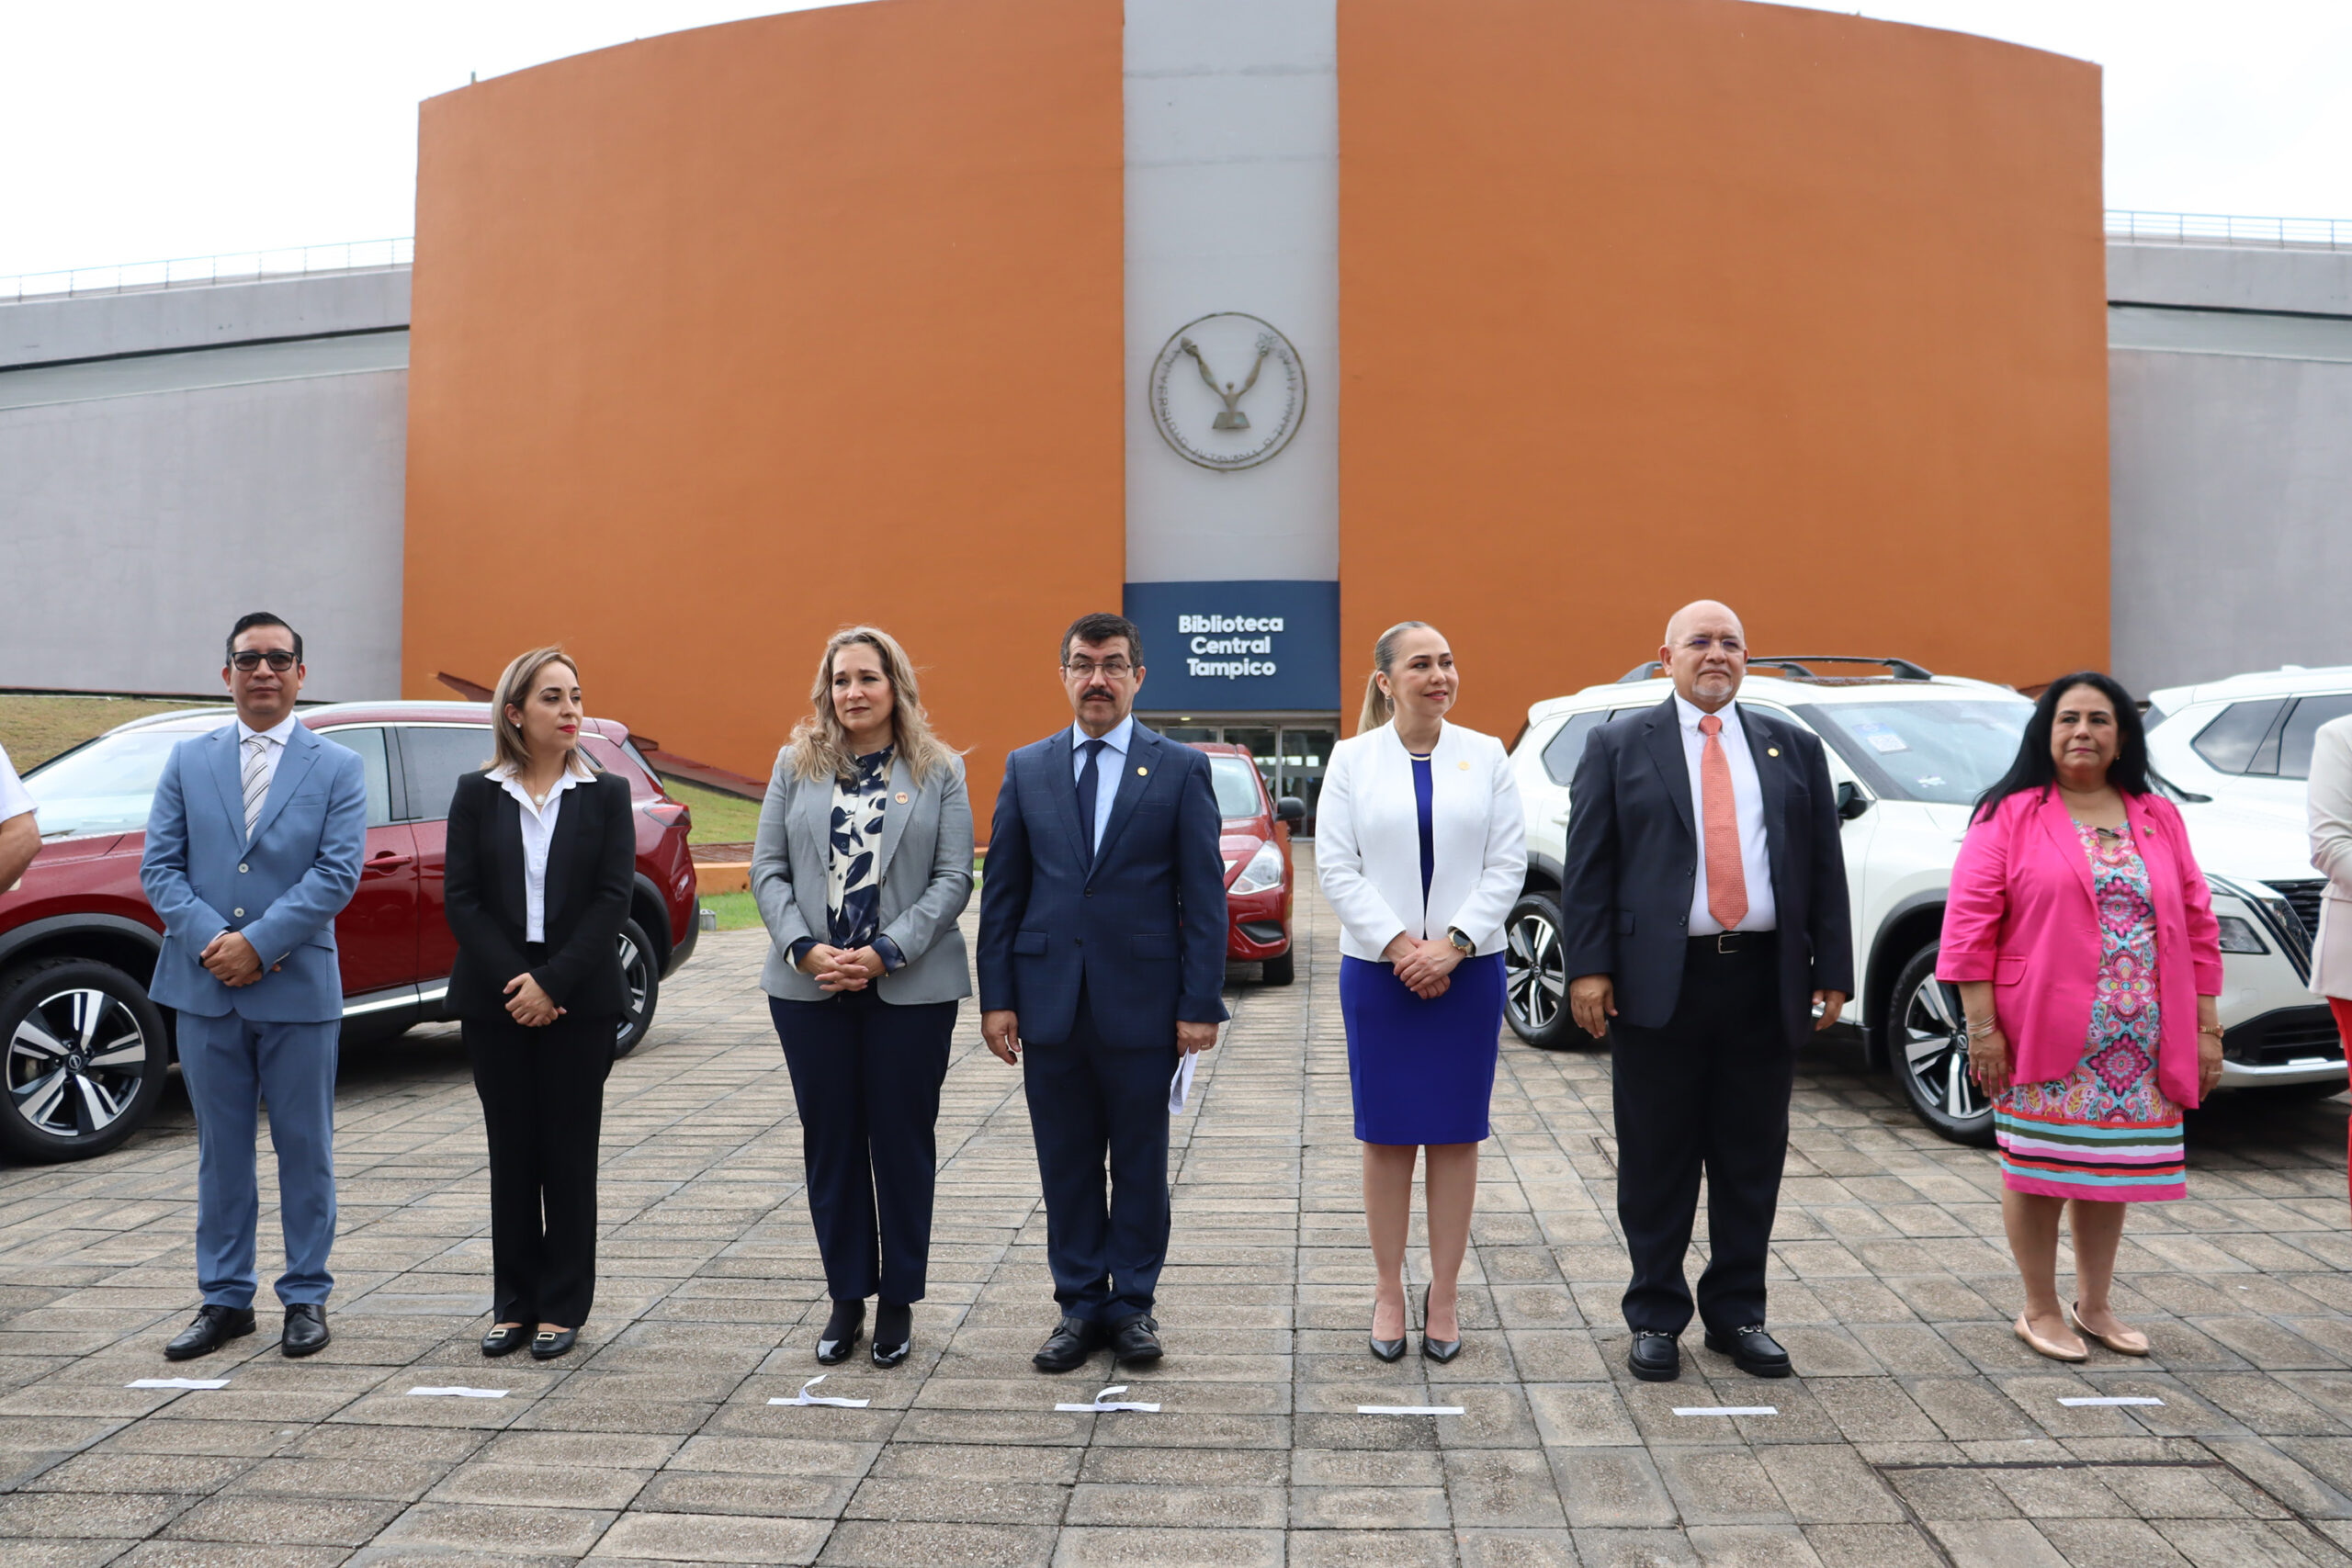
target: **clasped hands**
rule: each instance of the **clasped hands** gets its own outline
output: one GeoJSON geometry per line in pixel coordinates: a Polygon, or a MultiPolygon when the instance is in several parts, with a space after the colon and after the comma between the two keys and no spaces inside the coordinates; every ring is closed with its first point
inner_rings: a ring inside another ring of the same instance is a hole
{"type": "Polygon", "coordinates": [[[529,972],[514,976],[503,988],[507,998],[504,1008],[518,1024],[537,1028],[550,1024],[569,1010],[557,1005],[529,972]]]}
{"type": "MultiPolygon", "coordinates": [[[[205,968],[225,986],[236,989],[251,985],[262,978],[263,967],[258,954],[248,939],[240,931],[225,931],[217,935],[201,952],[198,959],[205,968]]],[[[272,965],[272,973],[283,966],[272,965]]]]}
{"type": "Polygon", "coordinates": [[[1383,951],[1383,961],[1394,964],[1396,977],[1422,999],[1435,999],[1450,989],[1450,975],[1464,955],[1448,937],[1420,940],[1400,931],[1383,951]]]}
{"type": "Polygon", "coordinates": [[[810,947],[797,966],[828,992],[860,991],[886,972],[886,966],[877,951],[870,945],[851,951],[820,942],[810,947]]]}

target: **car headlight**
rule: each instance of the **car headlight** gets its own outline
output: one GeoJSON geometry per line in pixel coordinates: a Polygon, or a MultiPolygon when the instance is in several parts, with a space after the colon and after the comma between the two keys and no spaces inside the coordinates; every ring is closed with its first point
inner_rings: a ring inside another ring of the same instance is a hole
{"type": "Polygon", "coordinates": [[[1279,851],[1272,840],[1263,841],[1250,858],[1229,887],[1229,893],[1252,894],[1278,888],[1282,886],[1283,874],[1283,860],[1279,851]]]}
{"type": "Polygon", "coordinates": [[[2231,915],[2218,916],[2220,951],[2226,953],[2261,954],[2270,951],[2253,922],[2242,917],[2231,915]]]}

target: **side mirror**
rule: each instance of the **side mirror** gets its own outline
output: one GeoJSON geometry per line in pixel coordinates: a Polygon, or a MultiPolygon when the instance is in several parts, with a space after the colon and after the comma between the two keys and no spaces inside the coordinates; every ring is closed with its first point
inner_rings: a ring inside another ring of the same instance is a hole
{"type": "Polygon", "coordinates": [[[1292,795],[1285,795],[1279,798],[1275,807],[1275,816],[1280,822],[1294,827],[1303,823],[1306,816],[1306,807],[1303,798],[1292,795]]]}
{"type": "Polygon", "coordinates": [[[1850,821],[1866,813],[1872,805],[1871,799],[1861,793],[1858,785],[1851,782],[1843,782],[1837,785],[1835,797],[1838,813],[1841,820],[1850,821]]]}

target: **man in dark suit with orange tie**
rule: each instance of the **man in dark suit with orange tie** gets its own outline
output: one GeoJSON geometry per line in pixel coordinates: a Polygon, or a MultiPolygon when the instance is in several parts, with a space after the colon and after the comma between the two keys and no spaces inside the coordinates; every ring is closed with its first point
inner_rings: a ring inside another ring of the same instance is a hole
{"type": "Polygon", "coordinates": [[[1735,702],[1748,656],[1739,619],[1726,605],[1702,600],[1675,614],[1657,657],[1676,689],[1664,704],[1595,728],[1574,776],[1562,899],[1564,953],[1574,1020],[1596,1038],[1611,1034],[1620,1214],[1633,1267],[1623,1307],[1633,1337],[1628,1366],[1644,1382],[1679,1376],[1679,1337],[1694,1311],[1684,1269],[1702,1171],[1709,1190],[1709,1262],[1696,1291],[1707,1344],[1755,1376],[1789,1376],[1792,1362],[1766,1328],[1766,1267],[1786,1146],[1795,1052],[1811,1032],[1835,1021],[1853,987],[1849,899],[1834,794],[1819,739],[1785,719],[1735,702]]]}
{"type": "Polygon", "coordinates": [[[1002,1061],[1021,1064],[1048,1218],[1047,1255],[1063,1318],[1032,1360],[1042,1371],[1069,1371],[1107,1343],[1120,1362],[1151,1363],[1162,1354],[1152,1306],[1170,1229],[1167,1168],[1171,1079],[1184,1055],[1214,1047],[1226,1010],[1221,1001],[1227,921],[1219,818],[1205,755],[1136,724],[1131,709],[1144,676],[1139,633],[1123,615],[1084,615],[1064,633],[1060,663],[1075,726],[1011,753],[997,799],[985,869],[977,964],[984,1040],[1002,1061]]]}

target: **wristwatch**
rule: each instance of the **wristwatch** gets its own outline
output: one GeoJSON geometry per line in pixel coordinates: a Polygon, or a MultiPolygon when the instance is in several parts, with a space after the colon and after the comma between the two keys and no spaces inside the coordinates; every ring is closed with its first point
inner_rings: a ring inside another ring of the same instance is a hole
{"type": "Polygon", "coordinates": [[[1449,927],[1447,932],[1448,939],[1454,947],[1464,955],[1476,955],[1476,942],[1458,928],[1449,927]]]}

